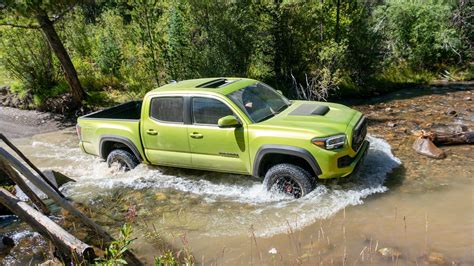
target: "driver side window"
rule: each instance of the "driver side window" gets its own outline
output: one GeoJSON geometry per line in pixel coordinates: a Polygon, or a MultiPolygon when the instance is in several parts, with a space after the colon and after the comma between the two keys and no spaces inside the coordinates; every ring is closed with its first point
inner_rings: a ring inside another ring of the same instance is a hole
{"type": "Polygon", "coordinates": [[[192,116],[194,124],[198,124],[217,125],[219,119],[225,116],[233,115],[232,110],[225,104],[218,100],[212,98],[198,97],[192,97],[192,116]]]}

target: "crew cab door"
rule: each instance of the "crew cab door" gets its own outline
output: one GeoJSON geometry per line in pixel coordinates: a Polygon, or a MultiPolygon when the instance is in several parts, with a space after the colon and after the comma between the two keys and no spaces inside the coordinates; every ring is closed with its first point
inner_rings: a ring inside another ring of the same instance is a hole
{"type": "Polygon", "coordinates": [[[225,116],[232,115],[236,115],[232,108],[219,99],[211,97],[194,96],[190,99],[191,109],[191,123],[188,127],[188,134],[190,147],[192,154],[192,162],[193,168],[229,172],[249,174],[249,154],[246,139],[246,125],[229,128],[219,128],[217,124],[219,119],[225,116]]]}
{"type": "Polygon", "coordinates": [[[147,110],[144,110],[142,114],[143,119],[141,128],[144,148],[146,156],[151,164],[184,167],[191,167],[191,157],[187,129],[184,118],[185,110],[185,98],[181,96],[156,96],[151,99],[147,110]]]}

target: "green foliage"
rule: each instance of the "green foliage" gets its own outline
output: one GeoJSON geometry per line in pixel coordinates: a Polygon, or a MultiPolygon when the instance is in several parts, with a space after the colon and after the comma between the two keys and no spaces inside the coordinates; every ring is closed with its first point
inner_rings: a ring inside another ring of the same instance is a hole
{"type": "MultiPolygon", "coordinates": [[[[248,1],[123,0],[76,3],[76,8],[66,14],[55,26],[75,66],[80,80],[90,97],[85,104],[90,106],[108,104],[144,95],[149,90],[173,80],[217,76],[245,76],[265,81],[291,97],[302,97],[302,87],[314,99],[324,99],[341,87],[360,94],[370,87],[381,86],[382,82],[395,83],[428,82],[434,78],[467,79],[473,75],[468,61],[473,60],[472,45],[473,1],[461,1],[457,3],[438,1],[389,0],[384,2],[358,1],[323,2],[317,1],[277,1],[273,3],[263,3],[248,1]],[[340,14],[338,23],[335,15],[340,14]]],[[[7,82],[19,81],[22,89],[32,91],[37,102],[63,91],[65,81],[51,52],[39,30],[26,30],[1,27],[0,80],[7,82]]],[[[35,25],[34,14],[40,7],[51,15],[66,9],[76,1],[39,2],[37,6],[30,1],[7,1],[7,6],[1,13],[0,23],[18,23],[35,25]]]]}
{"type": "Polygon", "coordinates": [[[132,229],[129,224],[124,224],[120,230],[120,235],[118,240],[112,242],[109,247],[105,251],[105,257],[96,259],[96,264],[99,265],[107,265],[107,266],[128,264],[127,263],[124,258],[124,254],[129,248],[129,247],[133,241],[131,238],[132,229]]]}
{"type": "Polygon", "coordinates": [[[21,86],[17,86],[22,90],[29,91],[34,94],[39,94],[43,96],[49,95],[48,90],[57,85],[58,76],[56,72],[56,67],[54,63],[51,50],[43,36],[40,32],[21,29],[11,29],[7,30],[3,28],[0,32],[0,48],[2,52],[0,60],[3,66],[9,73],[11,77],[21,82],[21,86]]]}
{"type": "Polygon", "coordinates": [[[177,257],[176,259],[172,252],[168,250],[158,257],[155,258],[155,266],[177,266],[178,264],[177,257]]]}
{"type": "Polygon", "coordinates": [[[375,10],[374,16],[377,23],[375,30],[380,31],[384,37],[385,46],[388,47],[388,55],[395,62],[400,61],[406,61],[410,67],[417,69],[425,69],[432,68],[438,64],[455,62],[459,60],[460,52],[462,46],[462,42],[456,28],[450,25],[450,21],[452,14],[452,6],[436,1],[413,1],[409,0],[399,1],[388,1],[388,3],[379,7],[375,10]]]}
{"type": "Polygon", "coordinates": [[[100,22],[95,34],[95,42],[97,45],[93,47],[93,58],[97,64],[102,73],[119,77],[120,73],[119,70],[123,60],[123,56],[121,44],[124,44],[123,33],[123,26],[122,18],[113,11],[107,11],[102,14],[100,22]]]}

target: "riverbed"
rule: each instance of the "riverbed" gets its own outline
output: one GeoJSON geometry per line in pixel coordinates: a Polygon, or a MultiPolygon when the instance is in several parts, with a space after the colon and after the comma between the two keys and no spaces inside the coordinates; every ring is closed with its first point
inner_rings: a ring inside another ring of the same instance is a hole
{"type": "MultiPolygon", "coordinates": [[[[297,200],[265,191],[259,179],[243,176],[142,165],[125,174],[96,158],[82,153],[77,145],[78,140],[72,128],[36,135],[31,137],[14,139],[14,143],[40,168],[61,171],[77,181],[63,186],[63,192],[74,201],[88,206],[93,211],[89,214],[115,236],[119,227],[125,220],[133,223],[135,241],[131,247],[139,257],[149,263],[165,249],[185,249],[192,253],[197,263],[226,265],[271,264],[355,264],[392,265],[396,263],[412,265],[429,263],[474,265],[474,194],[472,178],[474,174],[474,147],[466,145],[444,147],[448,158],[441,160],[430,159],[415,153],[411,148],[418,130],[474,130],[473,87],[465,84],[458,86],[434,86],[426,88],[408,89],[361,103],[353,102],[352,106],[368,115],[370,149],[358,175],[352,178],[319,183],[314,192],[297,200]]],[[[47,244],[23,225],[14,224],[3,228],[2,232],[13,236],[17,242],[27,239],[35,239],[38,250],[46,249],[47,244]]],[[[18,246],[5,261],[11,264],[22,264],[18,257],[21,252],[18,246]]]]}

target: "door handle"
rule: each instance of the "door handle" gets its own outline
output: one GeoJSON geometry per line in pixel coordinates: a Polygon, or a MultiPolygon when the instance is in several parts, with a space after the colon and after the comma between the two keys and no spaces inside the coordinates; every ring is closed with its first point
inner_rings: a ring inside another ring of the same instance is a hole
{"type": "Polygon", "coordinates": [[[146,132],[147,134],[152,135],[157,135],[158,133],[158,132],[152,129],[148,129],[146,132]]]}
{"type": "Polygon", "coordinates": [[[202,139],[203,137],[203,135],[199,133],[195,132],[194,132],[190,134],[190,137],[196,139],[202,139]]]}

